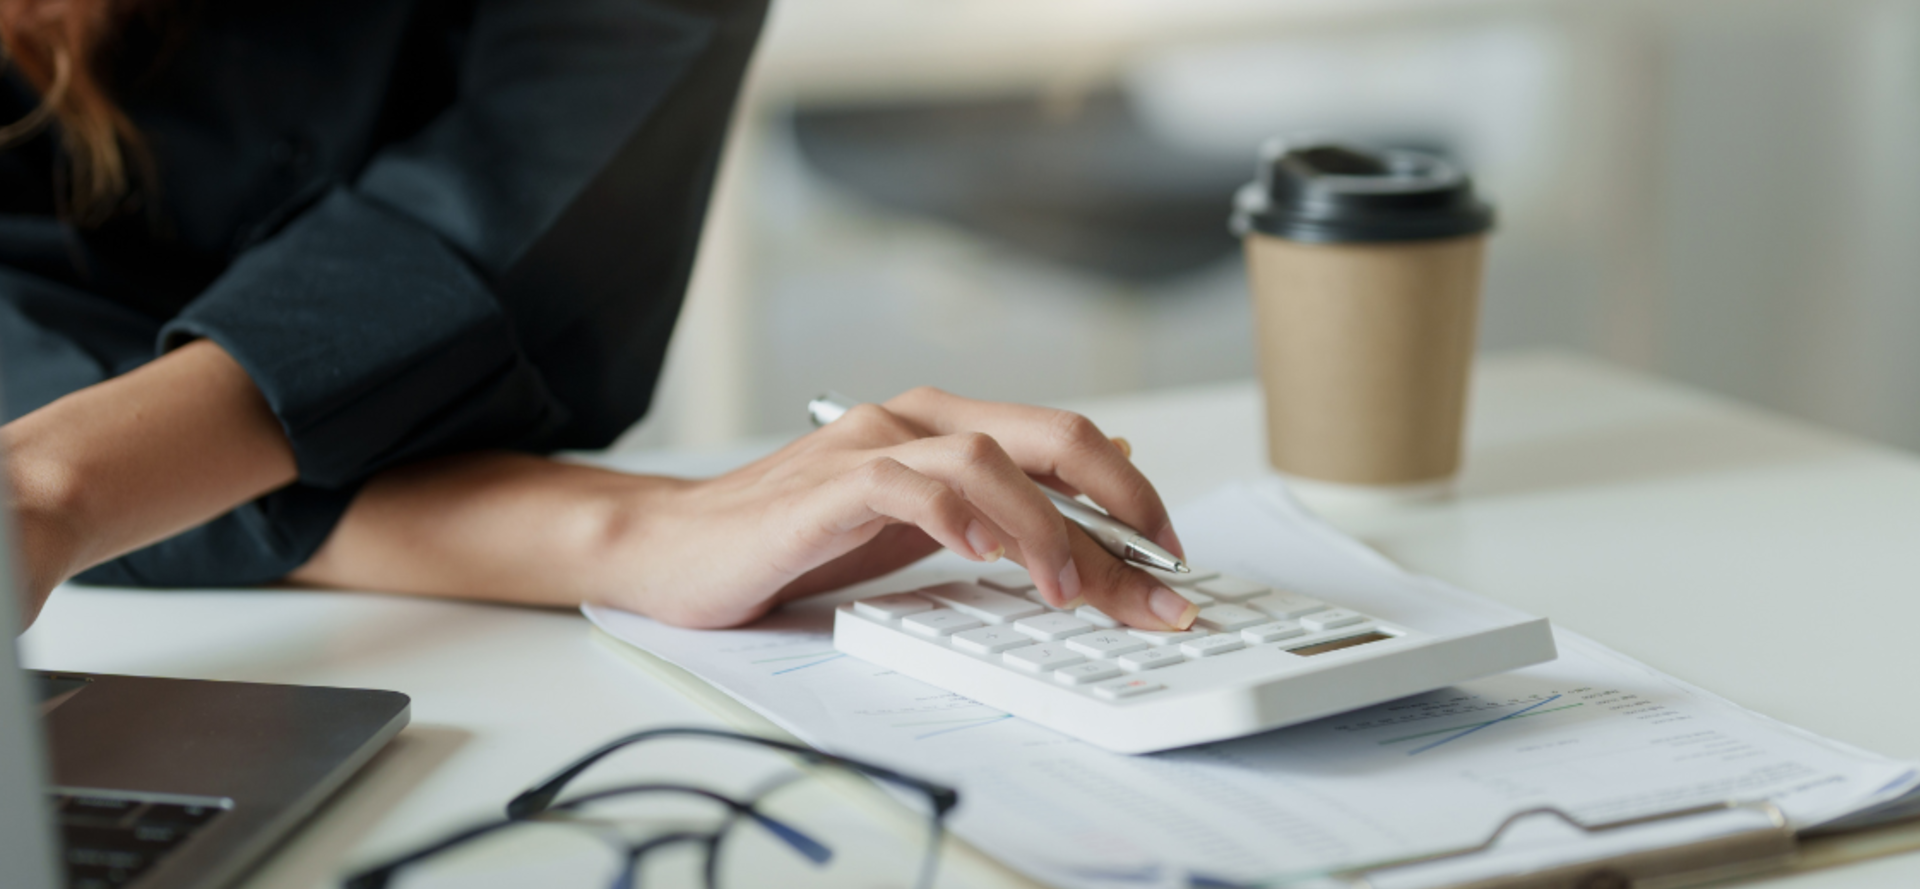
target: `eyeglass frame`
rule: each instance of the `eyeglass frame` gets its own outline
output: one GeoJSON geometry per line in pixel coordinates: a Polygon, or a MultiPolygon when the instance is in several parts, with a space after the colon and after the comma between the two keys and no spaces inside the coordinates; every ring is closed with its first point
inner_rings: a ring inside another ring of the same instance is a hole
{"type": "Polygon", "coordinates": [[[676,784],[641,784],[602,789],[560,803],[556,800],[570,782],[605,757],[645,741],[671,737],[697,737],[747,743],[789,754],[811,766],[837,766],[885,783],[924,794],[928,805],[928,843],[915,885],[920,889],[931,889],[944,836],[946,816],[960,801],[956,789],[857,759],[835,755],[780,740],[726,730],[697,727],[665,727],[641,731],[612,740],[507,802],[506,818],[467,828],[348,877],[346,889],[384,889],[398,871],[493,833],[536,820],[551,812],[566,811],[615,796],[662,792],[695,795],[720,803],[729,809],[729,819],[713,832],[669,832],[626,848],[626,865],[615,888],[629,889],[642,857],[655,849],[681,842],[704,842],[707,848],[703,877],[708,889],[716,889],[714,868],[719,841],[740,817],[756,821],[802,854],[816,861],[824,860],[806,847],[831,852],[798,830],[758,810],[754,801],[742,801],[705,788],[676,784]]]}

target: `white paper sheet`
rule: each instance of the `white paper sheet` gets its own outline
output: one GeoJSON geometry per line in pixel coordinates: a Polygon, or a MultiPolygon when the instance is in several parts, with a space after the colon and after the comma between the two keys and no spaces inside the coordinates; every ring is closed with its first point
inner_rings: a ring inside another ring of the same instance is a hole
{"type": "MultiPolygon", "coordinates": [[[[1072,887],[1185,885],[1191,876],[1250,883],[1311,876],[1345,866],[1477,844],[1508,814],[1553,804],[1590,823],[1728,800],[1771,799],[1799,826],[1814,824],[1897,797],[1920,783],[1912,766],[1832,742],[1753,713],[1569,632],[1555,631],[1561,655],[1556,662],[1263,735],[1146,756],[1115,755],[831,649],[831,607],[844,599],[978,573],[957,557],[782,611],[748,630],[684,631],[616,610],[589,607],[587,616],[608,632],[705,679],[796,735],[822,749],[870,758],[951,783],[963,793],[952,829],[976,846],[1040,880],[1072,887]]],[[[1274,485],[1232,486],[1176,514],[1195,563],[1320,595],[1374,614],[1441,632],[1458,615],[1512,610],[1429,578],[1414,576],[1300,510],[1274,485]]],[[[1648,846],[1680,840],[1697,826],[1638,832],[1648,846]]]]}

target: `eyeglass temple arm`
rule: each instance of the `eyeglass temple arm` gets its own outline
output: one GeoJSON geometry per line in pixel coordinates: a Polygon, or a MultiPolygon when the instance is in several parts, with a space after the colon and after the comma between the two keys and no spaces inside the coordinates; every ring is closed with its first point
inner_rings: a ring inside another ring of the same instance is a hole
{"type": "Polygon", "coordinates": [[[814,749],[777,740],[724,730],[695,727],[670,727],[643,731],[619,738],[588,754],[540,784],[518,795],[507,804],[507,818],[518,820],[533,816],[549,808],[572,780],[603,758],[633,744],[660,737],[704,737],[750,743],[784,751],[811,762],[841,765],[883,780],[909,787],[927,794],[936,812],[942,815],[958,803],[958,793],[951,788],[897,772],[881,766],[821,752],[814,749]]]}
{"type": "MultiPolygon", "coordinates": [[[[692,727],[672,727],[642,731],[616,739],[587,754],[540,784],[514,797],[507,805],[506,814],[510,819],[521,819],[535,815],[549,808],[569,783],[590,767],[611,754],[631,745],[654,738],[678,736],[709,737],[724,739],[741,739],[749,737],[721,730],[692,727]]],[[[769,741],[770,745],[785,749],[792,746],[769,741]]],[[[804,749],[796,749],[795,753],[819,755],[804,749]]]]}
{"type": "Polygon", "coordinates": [[[345,889],[385,889],[396,872],[410,865],[508,826],[512,826],[515,822],[506,821],[487,824],[456,833],[430,845],[421,848],[400,858],[391,860],[373,869],[353,875],[345,881],[345,889]]]}
{"type": "MultiPolygon", "coordinates": [[[[579,798],[568,805],[636,793],[664,791],[692,794],[710,799],[757,821],[800,854],[818,863],[831,857],[831,850],[817,839],[794,827],[755,810],[752,806],[706,789],[686,785],[646,784],[625,786],[598,791],[579,798]]],[[[345,889],[384,889],[398,871],[499,830],[521,824],[521,819],[509,819],[463,830],[348,878],[345,889]]],[[[639,855],[662,843],[702,838],[706,835],[676,833],[660,837],[629,850],[630,855],[639,855]]]]}

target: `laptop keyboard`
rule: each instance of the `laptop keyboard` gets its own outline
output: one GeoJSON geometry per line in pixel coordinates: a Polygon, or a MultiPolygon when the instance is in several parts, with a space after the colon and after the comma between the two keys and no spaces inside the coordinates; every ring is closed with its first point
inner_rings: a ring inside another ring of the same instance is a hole
{"type": "Polygon", "coordinates": [[[129,886],[149,868],[227,810],[213,799],[199,805],[137,800],[104,795],[52,794],[62,838],[68,889],[104,889],[129,886]]]}

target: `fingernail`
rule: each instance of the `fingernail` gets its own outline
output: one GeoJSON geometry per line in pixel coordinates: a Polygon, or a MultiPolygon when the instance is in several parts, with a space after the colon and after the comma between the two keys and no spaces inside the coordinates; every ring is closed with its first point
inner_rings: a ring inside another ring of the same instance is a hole
{"type": "Polygon", "coordinates": [[[1185,548],[1171,525],[1167,525],[1155,537],[1155,542],[1162,547],[1172,552],[1183,560],[1186,558],[1185,548]]]}
{"type": "Polygon", "coordinates": [[[990,562],[999,560],[1004,554],[1005,547],[977,521],[972,521],[966,529],[965,536],[969,544],[981,560],[990,562]]]}
{"type": "Polygon", "coordinates": [[[1071,601],[1080,598],[1081,580],[1075,563],[1070,560],[1061,570],[1058,577],[1062,602],[1071,601]]]}
{"type": "Polygon", "coordinates": [[[1149,594],[1148,605],[1150,610],[1173,629],[1183,631],[1191,627],[1199,612],[1199,606],[1192,603],[1169,588],[1162,586],[1156,588],[1149,594]]]}
{"type": "Polygon", "coordinates": [[[1078,596],[1061,606],[1061,610],[1074,610],[1087,604],[1086,600],[1084,596],[1078,596]]]}
{"type": "Polygon", "coordinates": [[[1124,457],[1130,458],[1132,453],[1132,449],[1129,441],[1123,437],[1114,437],[1110,439],[1115,446],[1121,451],[1124,457]]]}

